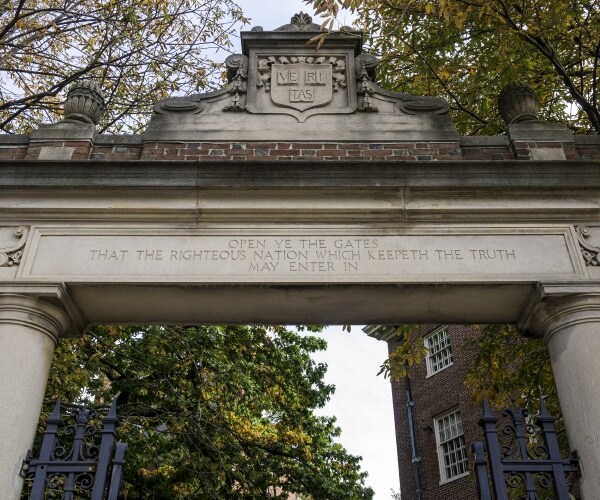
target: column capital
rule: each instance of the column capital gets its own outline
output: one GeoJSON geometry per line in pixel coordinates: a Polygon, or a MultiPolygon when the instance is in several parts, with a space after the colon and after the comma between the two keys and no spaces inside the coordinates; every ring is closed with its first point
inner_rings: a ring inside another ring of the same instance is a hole
{"type": "Polygon", "coordinates": [[[526,335],[543,336],[546,342],[555,334],[567,328],[580,324],[594,322],[600,323],[600,282],[593,281],[576,284],[548,283],[539,283],[526,308],[518,325],[520,330],[526,335]]]}
{"type": "Polygon", "coordinates": [[[81,330],[85,324],[78,310],[67,293],[63,285],[39,284],[12,284],[0,283],[0,323],[20,324],[39,331],[57,343],[60,337],[71,334],[75,331],[81,330]]]}

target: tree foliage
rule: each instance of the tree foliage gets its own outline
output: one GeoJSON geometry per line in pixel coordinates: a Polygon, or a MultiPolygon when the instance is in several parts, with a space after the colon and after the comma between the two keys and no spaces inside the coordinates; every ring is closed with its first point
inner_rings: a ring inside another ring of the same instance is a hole
{"type": "Polygon", "coordinates": [[[358,26],[366,31],[368,47],[382,58],[379,77],[384,87],[419,94],[444,96],[450,103],[459,130],[464,133],[496,134],[504,128],[496,108],[496,100],[501,88],[512,81],[519,80],[526,82],[538,93],[542,107],[542,116],[547,119],[566,121],[578,132],[600,132],[600,110],[598,106],[600,49],[600,7],[596,0],[308,0],[320,14],[334,17],[342,6],[359,14],[358,26]]]}
{"type": "Polygon", "coordinates": [[[397,345],[381,366],[378,375],[383,374],[385,378],[390,377],[393,381],[398,381],[409,376],[412,367],[419,364],[426,355],[428,351],[417,331],[416,325],[405,324],[399,326],[394,334],[398,341],[397,345]]]}
{"type": "Polygon", "coordinates": [[[54,121],[60,116],[60,104],[69,85],[77,79],[95,78],[101,85],[108,103],[107,112],[100,128],[104,131],[136,131],[145,125],[150,107],[155,101],[176,92],[193,92],[206,87],[212,79],[220,73],[220,67],[210,59],[216,49],[227,50],[230,46],[229,36],[244,19],[238,6],[230,0],[55,0],[0,0],[0,130],[4,132],[27,132],[41,121],[54,121]]]}
{"type": "Polygon", "coordinates": [[[533,415],[539,410],[539,400],[543,396],[552,414],[560,415],[560,408],[548,351],[541,338],[529,338],[522,335],[514,325],[493,324],[480,327],[480,334],[473,340],[468,340],[469,346],[476,354],[465,382],[471,391],[475,401],[480,402],[485,396],[496,408],[507,408],[516,403],[529,409],[533,415]]]}
{"type": "Polygon", "coordinates": [[[164,498],[206,499],[287,497],[287,492],[299,492],[303,498],[326,499],[370,499],[373,491],[364,486],[365,473],[360,471],[360,457],[350,456],[335,439],[340,431],[335,424],[335,418],[315,416],[314,410],[323,406],[335,389],[323,381],[327,366],[312,361],[310,354],[326,347],[325,341],[315,337],[302,335],[281,327],[214,327],[170,328],[97,327],[89,329],[83,337],[62,342],[57,351],[47,390],[47,398],[75,401],[86,398],[102,405],[118,395],[118,411],[121,421],[119,438],[128,444],[125,477],[125,494],[128,499],[164,498]]]}
{"type": "MultiPolygon", "coordinates": [[[[480,404],[485,397],[496,409],[510,408],[515,404],[527,408],[533,416],[539,411],[539,401],[543,396],[550,411],[555,415],[561,414],[549,353],[541,338],[526,337],[519,333],[515,325],[505,324],[475,326],[479,332],[471,338],[464,339],[463,344],[457,347],[462,351],[473,354],[473,358],[464,382],[471,393],[474,402],[480,404]]],[[[380,372],[396,381],[410,376],[411,367],[420,363],[428,352],[415,325],[401,325],[397,331],[398,345],[382,365],[380,372]]]]}

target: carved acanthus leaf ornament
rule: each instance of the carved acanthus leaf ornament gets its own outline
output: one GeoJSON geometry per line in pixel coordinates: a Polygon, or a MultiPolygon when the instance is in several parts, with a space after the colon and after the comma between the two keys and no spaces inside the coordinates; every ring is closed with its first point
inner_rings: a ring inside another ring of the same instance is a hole
{"type": "Polygon", "coordinates": [[[23,253],[23,249],[25,246],[29,232],[29,228],[25,226],[19,226],[14,231],[12,237],[17,239],[17,242],[11,245],[5,246],[0,246],[0,267],[8,267],[19,264],[23,253]]]}

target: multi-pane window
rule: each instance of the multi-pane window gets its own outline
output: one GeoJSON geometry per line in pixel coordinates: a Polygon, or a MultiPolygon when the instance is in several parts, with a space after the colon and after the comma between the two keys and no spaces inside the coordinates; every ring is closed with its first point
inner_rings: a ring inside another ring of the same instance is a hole
{"type": "Polygon", "coordinates": [[[438,455],[440,470],[441,481],[444,482],[464,475],[468,472],[467,467],[467,454],[464,437],[462,421],[459,410],[454,410],[435,419],[436,437],[438,448],[438,455]]]}
{"type": "Polygon", "coordinates": [[[440,371],[449,366],[453,363],[453,357],[447,327],[443,327],[433,332],[424,338],[426,348],[428,349],[428,353],[426,357],[427,375],[430,376],[440,371]]]}

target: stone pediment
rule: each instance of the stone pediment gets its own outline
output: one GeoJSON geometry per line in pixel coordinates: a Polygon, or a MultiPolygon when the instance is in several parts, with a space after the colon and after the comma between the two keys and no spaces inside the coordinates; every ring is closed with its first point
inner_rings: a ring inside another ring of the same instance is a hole
{"type": "Polygon", "coordinates": [[[228,83],[222,89],[212,92],[166,99],[155,103],[155,112],[145,136],[147,140],[345,140],[357,141],[374,140],[450,140],[458,137],[448,115],[448,104],[444,99],[387,91],[375,83],[376,57],[362,52],[362,32],[348,30],[330,33],[320,48],[310,41],[320,29],[307,14],[300,13],[292,17],[291,22],[272,31],[265,31],[260,27],[241,33],[242,53],[229,56],[226,61],[228,83]]]}

